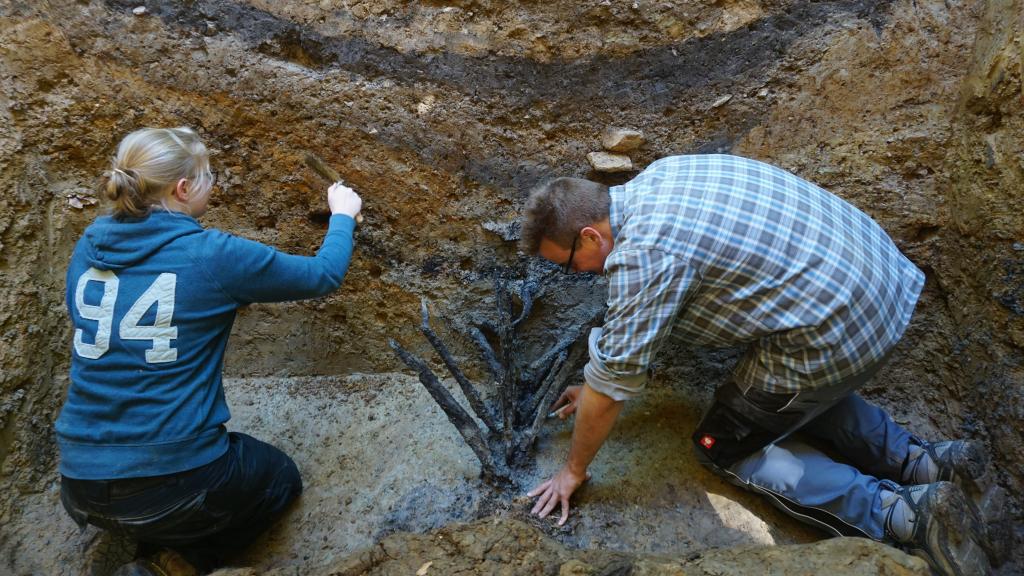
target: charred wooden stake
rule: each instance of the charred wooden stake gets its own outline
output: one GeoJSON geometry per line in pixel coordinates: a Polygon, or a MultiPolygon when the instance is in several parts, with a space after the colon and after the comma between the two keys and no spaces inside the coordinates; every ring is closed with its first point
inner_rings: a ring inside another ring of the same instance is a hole
{"type": "Polygon", "coordinates": [[[389,340],[389,344],[405,364],[417,371],[420,381],[438,404],[480,461],[485,479],[508,482],[509,478],[504,462],[499,463],[494,460],[493,453],[481,431],[471,417],[439,381],[432,371],[422,360],[403,349],[395,340],[389,340]]]}
{"type": "Polygon", "coordinates": [[[403,362],[418,373],[419,379],[481,462],[483,479],[494,484],[509,484],[512,478],[511,470],[524,463],[539,432],[549,407],[557,398],[586,356],[586,347],[571,347],[600,316],[598,309],[587,321],[571,330],[549,351],[532,363],[525,364],[519,340],[519,331],[531,313],[540,288],[534,282],[523,282],[515,292],[519,302],[519,310],[516,314],[513,292],[505,281],[495,277],[495,295],[497,325],[484,321],[468,328],[468,335],[478,347],[496,387],[497,415],[455,361],[447,347],[430,326],[429,307],[425,298],[421,302],[421,331],[454,378],[472,410],[472,415],[460,405],[423,360],[410,353],[393,340],[389,343],[403,362]],[[485,331],[497,340],[497,351],[485,331]]]}
{"type": "Polygon", "coordinates": [[[490,411],[484,404],[480,396],[455,362],[445,345],[429,326],[429,312],[426,299],[421,299],[421,331],[441,357],[446,366],[457,382],[472,408],[476,414],[493,433],[500,431],[490,411]]]}
{"type": "Polygon", "coordinates": [[[469,334],[479,349],[495,382],[500,382],[504,369],[496,354],[481,329],[475,326],[469,327],[469,334]]]}

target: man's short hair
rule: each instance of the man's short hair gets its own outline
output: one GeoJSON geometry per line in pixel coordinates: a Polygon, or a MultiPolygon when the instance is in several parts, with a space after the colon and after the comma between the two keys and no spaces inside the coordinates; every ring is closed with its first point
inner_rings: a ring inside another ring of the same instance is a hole
{"type": "Polygon", "coordinates": [[[561,177],[543,183],[534,189],[527,200],[524,212],[520,245],[525,254],[536,254],[539,250],[542,239],[546,238],[565,248],[569,248],[575,238],[583,228],[604,220],[609,216],[610,198],[607,185],[579,178],[561,177]]]}

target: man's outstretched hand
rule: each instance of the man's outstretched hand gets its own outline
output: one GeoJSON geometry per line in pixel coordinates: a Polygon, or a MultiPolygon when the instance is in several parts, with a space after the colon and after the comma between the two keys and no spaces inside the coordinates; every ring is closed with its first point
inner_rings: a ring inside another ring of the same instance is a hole
{"type": "Polygon", "coordinates": [[[530,513],[545,518],[560,502],[561,506],[561,516],[558,522],[559,527],[565,524],[570,510],[569,501],[571,496],[579,486],[590,477],[589,473],[578,474],[573,472],[569,467],[565,465],[555,476],[539,485],[527,494],[532,498],[540,495],[530,513]]]}
{"type": "Polygon", "coordinates": [[[578,487],[589,478],[587,469],[607,437],[622,407],[623,403],[592,389],[588,384],[582,387],[570,387],[554,405],[564,405],[563,417],[574,412],[576,416],[572,441],[566,465],[551,479],[541,484],[528,493],[528,497],[538,497],[530,514],[536,514],[541,518],[546,517],[557,505],[561,504],[561,516],[557,525],[562,526],[569,516],[569,500],[578,487]]]}

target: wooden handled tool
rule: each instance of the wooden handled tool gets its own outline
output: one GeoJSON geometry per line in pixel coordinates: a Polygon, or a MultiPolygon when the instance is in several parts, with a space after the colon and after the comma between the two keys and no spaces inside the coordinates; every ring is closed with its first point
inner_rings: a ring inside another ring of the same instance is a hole
{"type": "MultiPolygon", "coordinates": [[[[323,160],[311,152],[306,152],[304,158],[305,164],[327,181],[332,183],[339,182],[343,182],[343,180],[338,172],[323,162],[323,160]]],[[[362,213],[356,215],[355,219],[357,224],[361,224],[363,220],[362,213]]]]}

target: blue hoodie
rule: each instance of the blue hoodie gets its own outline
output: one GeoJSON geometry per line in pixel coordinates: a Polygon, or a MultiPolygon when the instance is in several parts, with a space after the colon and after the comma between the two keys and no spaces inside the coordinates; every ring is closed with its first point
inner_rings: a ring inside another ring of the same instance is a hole
{"type": "Polygon", "coordinates": [[[155,476],[193,469],[215,460],[228,449],[224,424],[230,417],[224,398],[221,375],[224,351],[238,307],[250,303],[294,300],[325,295],[338,288],[347,270],[353,247],[354,219],[344,215],[333,215],[324,241],[316,257],[291,256],[259,243],[201,227],[196,220],[183,214],[159,211],[140,219],[97,218],[74,248],[67,275],[67,304],[74,327],[70,390],[55,427],[61,454],[60,473],[71,478],[93,480],[155,476]]]}

